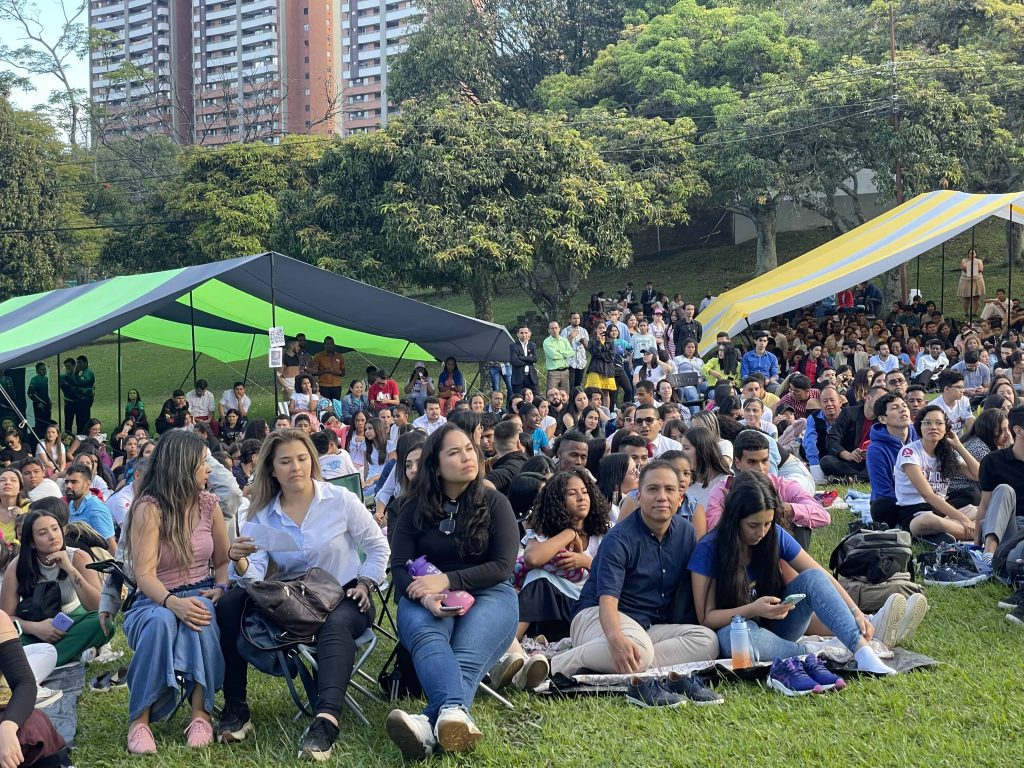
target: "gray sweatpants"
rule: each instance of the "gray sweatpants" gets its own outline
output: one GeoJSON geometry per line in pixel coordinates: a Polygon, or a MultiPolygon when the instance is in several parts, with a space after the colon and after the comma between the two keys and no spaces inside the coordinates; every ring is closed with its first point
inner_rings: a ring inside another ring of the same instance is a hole
{"type": "MultiPolygon", "coordinates": [[[[1024,526],[1024,519],[1018,517],[1017,498],[1014,490],[1010,485],[1000,484],[992,492],[991,497],[983,524],[983,544],[989,535],[995,536],[998,542],[1017,536],[1024,526]]],[[[1008,563],[1024,559],[1024,540],[1008,554],[1008,563]]]]}

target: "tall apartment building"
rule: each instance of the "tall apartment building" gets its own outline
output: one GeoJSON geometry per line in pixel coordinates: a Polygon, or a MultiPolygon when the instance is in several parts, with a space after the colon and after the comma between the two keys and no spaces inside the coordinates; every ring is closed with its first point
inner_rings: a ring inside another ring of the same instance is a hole
{"type": "Polygon", "coordinates": [[[340,57],[340,0],[90,0],[90,21],[93,28],[105,31],[108,39],[91,57],[91,95],[104,123],[98,128],[109,135],[136,136],[159,132],[181,142],[212,146],[243,141],[277,142],[285,133],[331,134],[338,131],[342,106],[338,72],[340,57]]]}
{"type": "Polygon", "coordinates": [[[341,9],[343,46],[342,94],[344,105],[341,122],[341,130],[344,135],[370,131],[387,124],[388,116],[397,112],[397,107],[389,103],[387,91],[388,62],[403,50],[412,31],[411,23],[421,12],[412,0],[343,0],[341,9]]]}

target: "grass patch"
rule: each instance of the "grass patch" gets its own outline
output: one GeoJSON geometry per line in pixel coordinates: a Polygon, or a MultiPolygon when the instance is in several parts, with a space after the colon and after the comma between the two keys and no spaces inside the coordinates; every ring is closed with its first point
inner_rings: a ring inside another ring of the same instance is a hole
{"type": "MultiPolygon", "coordinates": [[[[518,695],[514,713],[487,698],[478,698],[473,714],[486,737],[473,755],[441,757],[434,762],[442,766],[703,766],[736,763],[763,766],[901,765],[914,766],[1006,766],[1019,764],[1024,752],[1019,723],[1021,629],[1009,624],[995,604],[1006,589],[993,583],[970,589],[925,588],[932,607],[911,648],[941,660],[942,666],[884,680],[856,679],[840,694],[790,699],[753,684],[735,683],[720,687],[728,699],[722,708],[687,707],[667,712],[641,711],[627,705],[622,698],[590,698],[558,701],[518,695]]],[[[297,766],[297,741],[307,721],[297,720],[283,681],[250,671],[250,703],[256,727],[254,737],[242,744],[191,752],[182,743],[187,714],[154,728],[160,751],[147,766],[297,766]]],[[[97,695],[86,692],[80,701],[80,724],[75,759],[78,766],[138,766],[138,761],[125,753],[127,691],[97,695]]],[[[342,717],[342,734],[335,756],[336,763],[357,766],[400,766],[402,759],[382,727],[391,705],[368,704],[365,708],[372,726],[361,726],[347,710],[342,717]]],[[[845,532],[850,514],[836,511],[832,525],[815,533],[811,551],[821,563],[845,532]]],[[[379,670],[390,645],[382,638],[381,649],[368,665],[373,675],[379,670]]],[[[403,703],[415,711],[419,703],[403,703]]]]}

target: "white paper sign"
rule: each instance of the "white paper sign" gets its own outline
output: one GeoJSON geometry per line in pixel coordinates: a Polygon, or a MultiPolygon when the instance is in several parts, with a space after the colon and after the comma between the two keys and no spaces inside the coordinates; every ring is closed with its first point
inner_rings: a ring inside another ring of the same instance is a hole
{"type": "Polygon", "coordinates": [[[289,534],[267,526],[253,522],[246,522],[242,528],[242,535],[251,537],[260,551],[279,552],[298,551],[299,547],[289,534]]]}
{"type": "Polygon", "coordinates": [[[282,367],[283,363],[283,351],[281,347],[272,347],[268,352],[268,368],[275,369],[282,367]]]}
{"type": "Polygon", "coordinates": [[[283,327],[272,327],[268,329],[269,343],[271,348],[280,348],[285,346],[285,339],[283,327]]]}

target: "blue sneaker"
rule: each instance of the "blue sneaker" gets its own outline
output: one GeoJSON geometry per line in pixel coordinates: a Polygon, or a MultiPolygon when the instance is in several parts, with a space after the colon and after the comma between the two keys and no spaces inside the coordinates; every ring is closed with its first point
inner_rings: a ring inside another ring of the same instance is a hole
{"type": "Polygon", "coordinates": [[[934,565],[923,568],[923,583],[927,585],[938,586],[971,587],[986,581],[988,577],[973,571],[969,571],[956,565],[934,565]]]}
{"type": "Polygon", "coordinates": [[[773,663],[769,674],[768,683],[770,687],[787,696],[800,696],[815,693],[822,693],[822,686],[805,673],[802,661],[796,657],[789,658],[776,658],[773,663]]]}
{"type": "Polygon", "coordinates": [[[813,654],[808,654],[803,661],[803,668],[805,673],[815,682],[820,685],[823,691],[834,690],[840,690],[844,688],[846,684],[844,679],[834,674],[823,664],[817,656],[813,654]]]}
{"type": "Polygon", "coordinates": [[[663,684],[662,680],[655,678],[642,678],[632,677],[628,685],[626,696],[627,703],[644,708],[673,708],[678,707],[687,702],[686,697],[670,690],[663,684]]]}

